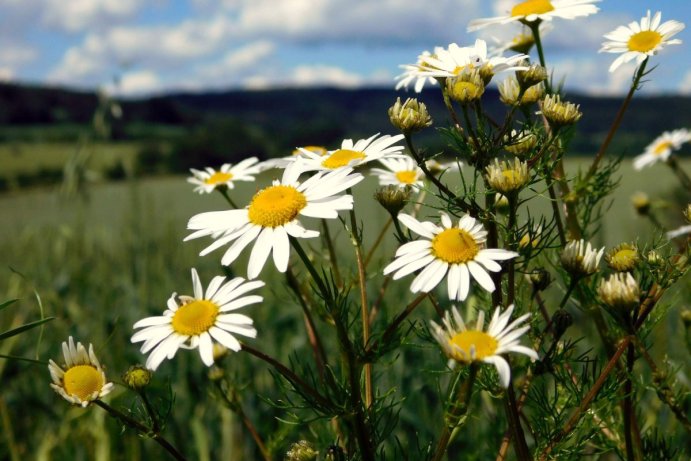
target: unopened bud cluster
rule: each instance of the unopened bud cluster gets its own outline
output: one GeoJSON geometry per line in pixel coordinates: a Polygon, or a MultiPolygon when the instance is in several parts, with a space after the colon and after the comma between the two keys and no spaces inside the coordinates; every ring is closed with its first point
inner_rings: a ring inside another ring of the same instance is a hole
{"type": "Polygon", "coordinates": [[[579,110],[580,106],[569,102],[561,101],[560,95],[547,95],[542,102],[542,113],[552,126],[559,127],[575,124],[581,118],[582,114],[579,110]]]}
{"type": "Polygon", "coordinates": [[[402,104],[400,98],[397,98],[395,104],[388,109],[389,118],[393,126],[402,132],[407,134],[419,131],[431,125],[432,121],[425,104],[420,102],[414,98],[409,98],[402,104]]]}
{"type": "Polygon", "coordinates": [[[595,250],[590,243],[580,239],[581,240],[572,241],[567,244],[562,252],[561,259],[562,265],[566,271],[575,277],[585,277],[597,272],[599,263],[604,251],[604,247],[599,250],[595,250]]]}
{"type": "Polygon", "coordinates": [[[447,78],[446,83],[447,91],[450,98],[462,104],[468,104],[479,100],[484,93],[485,89],[485,84],[479,70],[466,67],[459,75],[455,77],[447,78]]]}

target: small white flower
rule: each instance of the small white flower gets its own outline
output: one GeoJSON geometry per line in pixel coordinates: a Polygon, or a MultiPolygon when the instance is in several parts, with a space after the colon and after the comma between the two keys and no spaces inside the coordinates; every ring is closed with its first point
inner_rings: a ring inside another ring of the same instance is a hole
{"type": "Polygon", "coordinates": [[[593,5],[601,0],[526,0],[515,5],[507,15],[488,18],[477,19],[470,22],[467,30],[470,32],[483,28],[489,25],[510,23],[515,21],[528,22],[534,22],[538,20],[550,21],[554,18],[573,19],[597,13],[600,9],[593,5]]]}
{"type": "Polygon", "coordinates": [[[387,169],[377,168],[372,168],[371,172],[379,178],[379,185],[395,185],[401,187],[405,187],[409,186],[414,188],[415,190],[420,191],[423,185],[424,174],[413,159],[408,157],[404,157],[399,159],[384,159],[379,161],[387,169]]]}
{"type": "Polygon", "coordinates": [[[479,311],[475,329],[468,329],[456,307],[452,307],[452,313],[446,312],[442,327],[431,320],[432,328],[431,332],[441,347],[445,355],[451,359],[463,363],[482,362],[491,364],[495,366],[499,376],[501,385],[505,388],[509,386],[511,373],[508,362],[500,355],[511,352],[523,354],[534,360],[539,359],[536,351],[528,347],[520,345],[520,337],[530,329],[529,325],[519,326],[529,318],[531,314],[525,314],[509,323],[514,307],[512,303],[503,314],[498,306],[495,310],[486,332],[484,330],[484,311],[479,311]]]}
{"type": "Polygon", "coordinates": [[[188,182],[197,186],[194,191],[201,194],[213,192],[216,188],[223,187],[230,189],[234,188],[234,181],[255,181],[254,176],[261,171],[261,167],[256,157],[252,157],[242,161],[235,165],[227,164],[222,165],[218,171],[208,166],[204,171],[190,169],[193,176],[187,179],[188,182]]]}
{"type": "Polygon", "coordinates": [[[327,171],[347,167],[354,168],[375,160],[402,157],[403,146],[394,144],[404,138],[403,134],[394,136],[386,135],[380,137],[378,133],[368,138],[354,142],[350,139],[343,140],[339,149],[320,154],[301,148],[301,154],[294,159],[304,171],[327,171]]]}
{"type": "Polygon", "coordinates": [[[393,278],[399,279],[416,271],[422,269],[410,286],[412,292],[428,292],[435,288],[446,276],[449,299],[464,301],[469,293],[471,275],[486,291],[493,292],[496,287],[488,272],[498,272],[502,267],[496,262],[517,257],[517,253],[501,249],[490,249],[484,248],[487,233],[475,218],[465,214],[455,227],[449,215],[441,212],[441,227],[431,222],[421,222],[409,215],[399,213],[398,218],[400,222],[424,238],[401,245],[396,252],[396,259],[384,269],[384,274],[394,273],[393,278]]]}
{"type": "Polygon", "coordinates": [[[106,381],[106,376],[94,352],[93,345],[89,344],[88,351],[79,341],[75,347],[74,339],[70,336],[67,342],[62,342],[62,348],[65,364],[64,369],[50,359],[48,367],[52,378],[51,387],[66,400],[76,405],[87,406],[92,402],[108,394],[113,388],[113,384],[106,381]]]}
{"type": "Polygon", "coordinates": [[[610,41],[603,43],[600,52],[617,53],[622,53],[610,66],[609,71],[613,72],[622,64],[635,60],[638,66],[648,57],[656,54],[667,45],[682,44],[680,39],[669,39],[684,29],[685,25],[679,21],[671,20],[661,23],[661,12],[657,11],[652,18],[649,9],[646,16],[640,19],[640,23],[635,21],[626,26],[622,26],[603,36],[610,41]]]}
{"type": "Polygon", "coordinates": [[[594,249],[589,242],[582,239],[569,242],[562,251],[561,258],[562,266],[573,276],[587,276],[596,272],[601,258],[604,252],[604,246],[599,250],[594,249]]]}
{"type": "Polygon", "coordinates": [[[146,362],[146,367],[155,371],[164,359],[172,359],[180,348],[189,349],[199,348],[199,353],[204,364],[210,366],[214,363],[212,339],[227,348],[238,352],[242,346],[232,334],[255,338],[257,333],[253,326],[253,320],[248,316],[230,312],[245,306],[263,301],[263,297],[257,295],[241,296],[252,290],[264,286],[264,282],[258,281],[246,282],[242,277],[237,277],[225,283],[225,277],[218,276],[213,278],[204,293],[197,271],[193,268],[192,272],[193,290],[194,296],[178,295],[174,292],[167,302],[167,307],[162,316],[144,318],[134,324],[133,329],[142,328],[131,337],[131,343],[143,342],[141,352],[145,354],[150,352],[146,362]]]}
{"type": "Polygon", "coordinates": [[[254,195],[249,205],[242,209],[202,213],[192,217],[188,224],[188,229],[195,230],[185,240],[211,235],[216,241],[199,254],[203,256],[220,247],[233,242],[222,258],[222,265],[230,265],[247,245],[256,240],[250,256],[248,268],[248,278],[253,279],[258,276],[271,252],[276,268],[281,272],[285,272],[288,266],[290,250],[289,236],[296,238],[313,238],[319,235],[318,231],[304,229],[299,219],[301,216],[326,219],[337,219],[338,211],[353,209],[353,196],[341,193],[364,179],[360,173],[352,173],[352,168],[340,168],[334,171],[317,173],[303,182],[298,181],[302,171],[300,162],[295,162],[285,169],[281,181],[275,180],[272,185],[261,190],[254,195]]]}
{"type": "Polygon", "coordinates": [[[659,136],[650,144],[646,147],[643,153],[634,158],[633,165],[635,170],[640,170],[645,167],[650,166],[659,161],[667,161],[672,153],[680,149],[683,145],[691,140],[691,132],[685,128],[664,132],[659,136]]]}

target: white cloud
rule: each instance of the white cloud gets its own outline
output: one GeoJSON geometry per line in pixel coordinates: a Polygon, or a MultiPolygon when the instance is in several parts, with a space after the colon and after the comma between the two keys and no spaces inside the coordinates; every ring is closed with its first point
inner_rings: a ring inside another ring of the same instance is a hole
{"type": "Polygon", "coordinates": [[[47,26],[70,32],[77,32],[95,28],[95,26],[107,26],[115,22],[130,18],[143,4],[137,0],[43,0],[41,7],[41,19],[47,26]]]}
{"type": "Polygon", "coordinates": [[[25,64],[33,61],[37,58],[38,54],[37,50],[30,46],[20,43],[13,43],[9,41],[0,40],[0,64],[16,66],[25,64]]]}
{"type": "Polygon", "coordinates": [[[127,96],[147,94],[158,92],[164,89],[161,80],[158,75],[153,72],[144,70],[145,71],[136,71],[123,74],[119,80],[117,85],[111,84],[106,87],[107,91],[112,94],[127,95],[127,96]]]}
{"type": "Polygon", "coordinates": [[[678,88],[679,92],[685,95],[691,95],[691,70],[690,70],[686,72],[686,73],[683,77],[680,84],[678,88]]]}
{"type": "Polygon", "coordinates": [[[232,78],[232,76],[252,68],[261,66],[260,62],[273,54],[276,49],[276,45],[272,42],[265,40],[248,44],[238,49],[233,50],[227,53],[217,61],[199,68],[198,75],[206,80],[219,80],[228,83],[232,78]]]}
{"type": "Polygon", "coordinates": [[[243,81],[243,88],[257,90],[275,87],[333,87],[350,89],[365,86],[391,84],[393,78],[388,72],[380,70],[374,72],[369,75],[362,75],[336,66],[320,65],[300,65],[290,70],[282,72],[280,76],[268,73],[251,76],[243,81]]]}
{"type": "Polygon", "coordinates": [[[14,73],[12,69],[5,67],[0,67],[0,82],[3,82],[12,80],[14,76],[14,73]]]}

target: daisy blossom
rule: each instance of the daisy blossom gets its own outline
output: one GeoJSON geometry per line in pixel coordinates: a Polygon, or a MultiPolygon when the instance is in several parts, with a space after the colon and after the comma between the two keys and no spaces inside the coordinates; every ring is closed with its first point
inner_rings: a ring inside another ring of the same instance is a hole
{"type": "Polygon", "coordinates": [[[48,366],[52,380],[51,387],[68,402],[85,407],[94,401],[108,394],[113,388],[113,384],[106,381],[106,376],[94,352],[93,345],[89,344],[88,351],[79,341],[75,346],[74,339],[70,336],[67,342],[62,342],[62,348],[65,364],[64,368],[56,364],[53,360],[49,360],[48,366]]]}
{"type": "Polygon", "coordinates": [[[352,173],[352,168],[342,168],[329,172],[319,172],[303,182],[298,181],[300,174],[304,171],[298,161],[285,168],[281,181],[275,180],[272,185],[261,190],[254,195],[249,205],[242,209],[202,213],[192,217],[188,224],[188,229],[195,230],[185,240],[207,236],[211,236],[216,240],[199,254],[203,256],[220,247],[233,242],[222,258],[222,265],[230,265],[250,242],[256,240],[249,259],[248,278],[253,280],[260,273],[270,253],[273,253],[273,260],[276,267],[280,272],[285,272],[288,265],[290,249],[289,237],[298,238],[313,238],[319,235],[318,231],[305,229],[300,222],[300,216],[327,219],[334,219],[338,217],[338,211],[353,209],[353,199],[351,195],[341,193],[361,181],[364,177],[358,173],[352,173]]]}
{"type": "Polygon", "coordinates": [[[387,135],[381,136],[377,133],[369,138],[361,139],[354,143],[351,139],[344,139],[340,148],[322,155],[305,149],[300,149],[303,155],[295,157],[295,162],[301,164],[304,171],[325,170],[333,170],[344,167],[356,167],[371,161],[404,156],[401,152],[405,147],[394,144],[404,138],[403,134],[393,136],[387,135]]]}
{"type": "Polygon", "coordinates": [[[441,227],[431,222],[421,222],[411,216],[404,214],[398,214],[399,221],[424,239],[408,242],[397,249],[394,261],[384,268],[384,274],[394,273],[393,278],[398,279],[422,269],[410,286],[412,292],[428,292],[435,288],[446,276],[449,299],[462,301],[466,299],[469,292],[471,275],[486,291],[493,292],[496,287],[488,272],[500,272],[501,266],[496,262],[517,257],[517,253],[502,249],[484,249],[487,233],[475,218],[465,214],[454,227],[450,217],[442,211],[441,216],[441,227]]]}
{"type": "Polygon", "coordinates": [[[534,22],[538,20],[550,21],[555,18],[573,19],[594,14],[600,9],[593,5],[601,0],[527,0],[517,3],[508,14],[509,15],[478,19],[471,21],[467,29],[469,32],[481,29],[489,25],[510,23],[515,21],[528,22],[534,22]]]}
{"type": "Polygon", "coordinates": [[[187,179],[187,182],[198,186],[193,190],[201,194],[213,192],[216,188],[223,187],[230,189],[234,188],[234,181],[255,181],[254,175],[262,171],[257,157],[251,157],[240,162],[234,166],[227,163],[222,165],[218,171],[212,168],[208,167],[203,171],[191,169],[193,176],[187,179]]]}
{"type": "Polygon", "coordinates": [[[466,67],[473,68],[488,68],[493,73],[510,70],[525,69],[521,65],[522,61],[529,56],[520,54],[509,57],[495,56],[488,56],[487,45],[484,40],[477,39],[473,46],[461,47],[452,42],[447,48],[436,47],[434,54],[424,53],[418,59],[418,64],[400,66],[407,71],[397,77],[401,81],[397,84],[396,89],[403,88],[416,79],[415,91],[420,92],[425,83],[431,79],[454,77],[459,75],[466,67]]]}
{"type": "Polygon", "coordinates": [[[213,340],[234,351],[240,351],[241,345],[233,334],[255,338],[257,331],[252,327],[253,321],[249,316],[230,312],[245,306],[263,301],[263,297],[257,295],[241,296],[252,290],[264,286],[264,282],[258,281],[247,282],[242,277],[237,277],[225,283],[226,277],[217,276],[212,279],[204,293],[197,271],[193,267],[192,272],[193,290],[194,296],[172,294],[167,303],[167,307],[162,316],[149,317],[135,322],[133,329],[142,328],[131,337],[131,343],[143,342],[141,352],[145,354],[150,352],[146,362],[146,368],[155,371],[164,359],[172,359],[180,348],[193,349],[198,348],[202,360],[205,365],[210,366],[214,363],[213,350],[213,340]]]}
{"type": "Polygon", "coordinates": [[[680,149],[684,143],[691,141],[691,132],[687,129],[683,128],[664,132],[659,136],[650,144],[646,147],[643,153],[634,158],[633,165],[635,170],[640,170],[645,167],[650,166],[659,161],[667,161],[672,153],[672,152],[680,149]]]}
{"type": "Polygon", "coordinates": [[[622,64],[634,60],[639,65],[650,56],[654,55],[666,45],[682,44],[680,39],[669,39],[684,29],[685,25],[679,21],[671,20],[661,23],[661,12],[657,11],[651,19],[651,10],[647,10],[647,15],[638,22],[632,22],[627,26],[622,26],[603,36],[610,41],[603,43],[600,52],[617,53],[622,53],[610,66],[609,71],[613,72],[622,64]]]}
{"type": "Polygon", "coordinates": [[[423,171],[418,167],[416,162],[412,158],[406,157],[395,159],[383,159],[379,162],[387,169],[377,168],[372,168],[371,172],[379,178],[379,185],[396,185],[400,187],[405,187],[409,186],[418,191],[422,188],[424,175],[423,171]]]}
{"type": "Polygon", "coordinates": [[[531,314],[525,314],[509,323],[514,307],[513,303],[501,314],[500,306],[496,308],[488,327],[484,332],[484,311],[479,311],[475,329],[468,329],[456,307],[452,307],[452,313],[446,312],[442,327],[431,320],[432,328],[431,332],[448,358],[463,363],[482,362],[494,365],[498,373],[501,385],[506,389],[509,384],[511,374],[509,364],[501,355],[510,352],[524,354],[534,360],[539,359],[536,351],[519,343],[520,337],[530,329],[529,325],[519,326],[529,318],[531,314]]]}

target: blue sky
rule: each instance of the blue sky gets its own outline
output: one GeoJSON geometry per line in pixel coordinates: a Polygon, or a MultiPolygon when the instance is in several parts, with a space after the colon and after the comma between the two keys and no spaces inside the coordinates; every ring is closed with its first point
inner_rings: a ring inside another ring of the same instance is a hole
{"type": "MultiPolygon", "coordinates": [[[[0,80],[20,81],[85,88],[105,87],[123,94],[136,95],[178,90],[323,86],[354,87],[373,85],[392,86],[400,64],[413,63],[422,51],[456,42],[461,45],[471,45],[478,36],[492,44],[494,38],[506,38],[518,30],[512,26],[493,26],[473,34],[465,32],[468,22],[473,18],[494,16],[510,9],[518,0],[437,0],[430,2],[399,0],[0,0],[0,80]]],[[[606,70],[616,55],[598,54],[603,34],[644,15],[647,9],[662,10],[663,20],[674,19],[689,24],[691,16],[688,0],[602,0],[599,14],[573,20],[554,19],[554,28],[545,38],[548,63],[558,78],[565,77],[567,90],[601,94],[620,94],[627,90],[633,70],[632,63],[611,74],[606,70]]],[[[691,36],[688,28],[675,37],[684,40],[682,45],[668,46],[652,62],[658,66],[643,90],[649,93],[691,93],[691,36]]]]}

